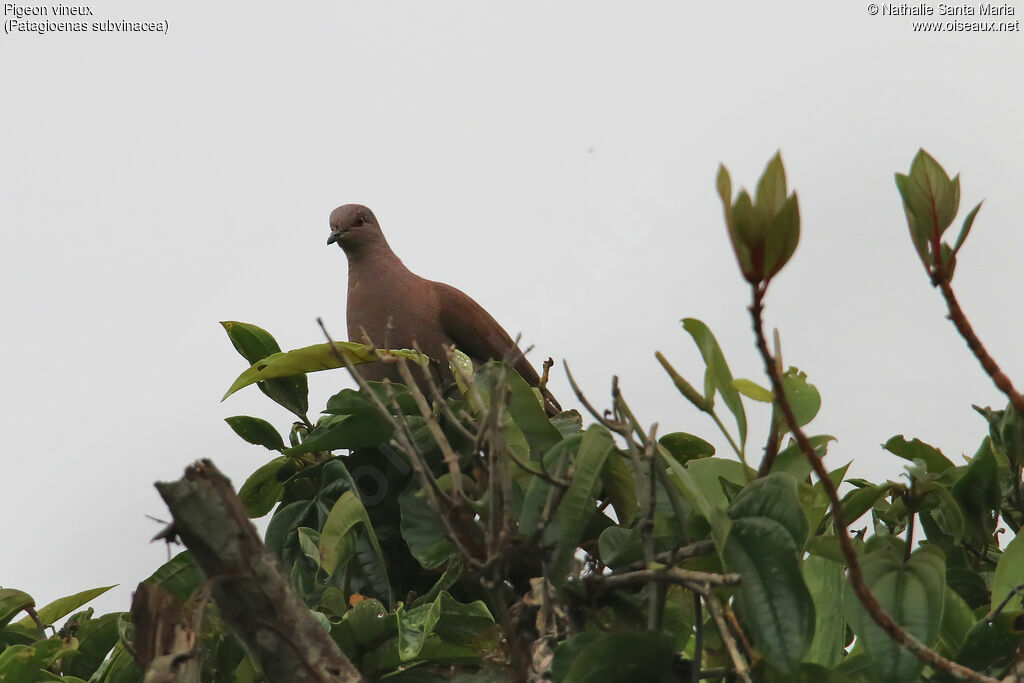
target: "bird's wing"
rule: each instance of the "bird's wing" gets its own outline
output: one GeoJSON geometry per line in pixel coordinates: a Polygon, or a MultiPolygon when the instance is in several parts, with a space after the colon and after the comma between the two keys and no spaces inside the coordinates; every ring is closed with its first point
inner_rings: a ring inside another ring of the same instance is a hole
{"type": "MultiPolygon", "coordinates": [[[[512,366],[530,385],[537,387],[541,381],[539,375],[509,335],[485,309],[460,290],[445,284],[436,282],[432,284],[437,290],[441,328],[462,352],[482,362],[508,359],[512,366]]],[[[557,402],[545,388],[544,394],[556,412],[560,410],[557,402]]]]}

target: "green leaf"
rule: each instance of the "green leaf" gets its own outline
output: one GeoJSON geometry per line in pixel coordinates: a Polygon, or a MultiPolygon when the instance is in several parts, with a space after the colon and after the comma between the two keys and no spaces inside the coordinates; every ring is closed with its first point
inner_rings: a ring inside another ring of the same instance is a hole
{"type": "Polygon", "coordinates": [[[889,490],[888,486],[873,485],[852,490],[845,495],[842,500],[843,517],[847,525],[852,524],[873,507],[878,500],[882,498],[889,490]]]}
{"type": "Polygon", "coordinates": [[[694,435],[683,432],[674,432],[662,436],[658,441],[675,459],[684,464],[693,459],[709,457],[715,454],[715,447],[708,442],[694,435]]]}
{"type": "Polygon", "coordinates": [[[307,436],[299,445],[283,450],[285,454],[291,456],[314,452],[324,452],[342,449],[372,448],[388,441],[393,433],[394,429],[390,421],[376,411],[343,416],[324,418],[307,436]]]}
{"type": "Polygon", "coordinates": [[[723,401],[734,416],[737,423],[740,446],[745,445],[747,430],[746,418],[739,392],[732,385],[733,378],[719,344],[710,330],[703,322],[694,318],[684,318],[682,322],[684,329],[690,334],[697,346],[706,365],[705,380],[705,397],[709,403],[713,401],[713,395],[716,390],[721,394],[723,401]]]}
{"type": "Polygon", "coordinates": [[[382,636],[391,624],[387,611],[377,599],[368,598],[360,601],[350,610],[343,615],[342,620],[350,625],[353,633],[358,644],[364,646],[375,641],[382,636]]]}
{"type": "MultiPolygon", "coordinates": [[[[253,383],[278,378],[289,377],[306,373],[343,367],[344,363],[335,353],[341,353],[354,365],[378,361],[377,355],[366,346],[352,342],[333,342],[308,346],[286,352],[275,353],[255,362],[235,380],[222,399],[253,383]]],[[[378,351],[403,358],[423,366],[429,363],[427,357],[410,350],[378,351]]]]}
{"type": "MultiPolygon", "coordinates": [[[[519,517],[519,532],[527,536],[534,533],[538,527],[549,495],[552,484],[539,477],[533,477],[528,485],[519,517]]],[[[565,469],[560,463],[566,458],[574,456],[577,452],[582,439],[582,434],[573,434],[557,444],[544,455],[542,460],[545,470],[557,476],[563,476],[565,469]]],[[[550,529],[555,525],[550,525],[546,528],[550,529]]]]}
{"type": "Polygon", "coordinates": [[[944,590],[944,599],[942,615],[942,621],[940,625],[939,642],[947,654],[956,654],[965,641],[967,635],[976,622],[974,615],[969,605],[951,588],[947,585],[944,590]]]}
{"type": "MultiPolygon", "coordinates": [[[[861,561],[864,578],[884,611],[907,631],[929,647],[933,647],[938,638],[944,600],[945,560],[940,550],[930,545],[921,546],[904,565],[902,554],[903,542],[893,539],[866,554],[861,561]]],[[[870,658],[875,674],[884,681],[903,681],[916,680],[924,664],[896,643],[868,615],[848,585],[843,595],[844,608],[852,630],[861,639],[864,649],[870,658]]]]}
{"type": "Polygon", "coordinates": [[[903,435],[892,436],[883,446],[884,449],[908,461],[921,460],[925,462],[926,469],[929,473],[940,474],[949,469],[954,468],[954,464],[938,449],[916,438],[909,442],[903,435]]]}
{"type": "Polygon", "coordinates": [[[918,486],[917,493],[927,501],[929,496],[933,496],[938,501],[937,518],[941,522],[940,527],[952,536],[954,543],[959,544],[965,531],[965,522],[963,513],[958,503],[953,496],[949,488],[937,481],[930,481],[918,486]]]}
{"type": "Polygon", "coordinates": [[[1004,600],[1008,598],[1012,592],[1016,591],[1019,596],[1008,603],[1011,608],[1022,607],[1022,595],[1024,595],[1024,589],[1018,590],[1016,589],[1024,583],[1024,534],[1018,534],[1009,543],[1000,557],[992,579],[991,598],[991,610],[996,610],[1004,600]]]}
{"type": "Polygon", "coordinates": [[[455,548],[447,537],[445,525],[427,499],[425,491],[418,481],[414,478],[399,496],[398,501],[401,512],[401,533],[412,554],[426,570],[442,566],[455,553],[455,548]]]}
{"type": "Polygon", "coordinates": [[[237,493],[245,508],[249,518],[258,518],[267,514],[280,499],[284,491],[284,484],[278,480],[278,474],[281,469],[290,459],[286,456],[279,456],[257,469],[243,484],[237,493]]]}
{"type": "Polygon", "coordinates": [[[1002,671],[1012,660],[1017,649],[1024,640],[1024,612],[1017,610],[1003,610],[991,620],[982,619],[975,624],[965,636],[963,644],[953,660],[975,670],[991,670],[995,673],[1002,671]]]}
{"type": "Polygon", "coordinates": [[[65,661],[62,666],[64,673],[86,679],[90,678],[100,666],[118,640],[117,621],[123,613],[109,613],[94,619],[90,618],[79,623],[76,635],[78,640],[77,655],[65,661]]]}
{"type": "Polygon", "coordinates": [[[415,607],[407,611],[400,604],[396,612],[396,617],[398,629],[398,651],[400,662],[409,662],[417,658],[422,650],[425,640],[431,635],[440,616],[440,603],[436,601],[430,604],[415,607]]]}
{"type": "Polygon", "coordinates": [[[191,552],[186,550],[179,553],[159,568],[149,577],[144,581],[160,586],[183,601],[188,600],[202,581],[203,577],[195,562],[191,552]]]}
{"type": "Polygon", "coordinates": [[[329,575],[333,575],[344,558],[345,552],[351,552],[345,537],[355,526],[362,524],[364,531],[376,554],[380,567],[385,567],[385,559],[376,535],[365,508],[356,494],[352,491],[345,491],[337,500],[328,515],[321,532],[319,548],[320,564],[329,575]]]}
{"type": "Polygon", "coordinates": [[[964,220],[960,232],[953,248],[953,253],[955,254],[959,252],[970,231],[977,214],[981,207],[982,202],[979,202],[967,215],[964,220]]]}
{"type": "Polygon", "coordinates": [[[846,622],[841,612],[836,610],[836,598],[841,595],[844,583],[843,564],[812,555],[803,561],[803,575],[815,607],[815,624],[813,640],[804,661],[819,664],[828,668],[834,667],[841,659],[846,638],[846,622]]]}
{"type": "MultiPolygon", "coordinates": [[[[799,481],[804,481],[810,474],[813,468],[797,442],[793,438],[787,446],[778,453],[772,465],[771,472],[784,472],[789,474],[799,481]]],[[[838,440],[833,436],[828,435],[815,435],[808,438],[816,456],[822,458],[826,455],[829,442],[838,440]]]]}
{"type": "Polygon", "coordinates": [[[718,482],[720,477],[740,487],[747,485],[749,474],[741,463],[737,461],[717,457],[692,460],[687,463],[686,469],[692,477],[703,494],[712,506],[725,510],[730,503],[718,482]]]}
{"type": "Polygon", "coordinates": [[[786,200],[787,192],[787,185],[784,167],[781,157],[781,153],[777,152],[767,164],[759,180],[756,192],[756,200],[755,204],[758,210],[769,216],[773,216],[779,211],[786,200]]]}
{"type": "Polygon", "coordinates": [[[737,378],[731,381],[731,386],[744,395],[750,398],[761,402],[770,403],[774,400],[774,393],[768,389],[763,387],[748,379],[737,378]]]}
{"type": "Polygon", "coordinates": [[[603,426],[593,424],[584,432],[573,467],[571,482],[555,514],[559,531],[559,542],[552,559],[549,575],[559,581],[564,581],[568,573],[570,563],[582,538],[583,531],[596,512],[595,497],[607,457],[615,447],[611,436],[603,426]]]}
{"type": "Polygon", "coordinates": [[[638,528],[627,528],[619,526],[610,526],[601,533],[598,539],[598,551],[601,562],[613,569],[618,569],[642,559],[642,548],[643,536],[638,528]]]}
{"type": "Polygon", "coordinates": [[[282,450],[284,446],[283,439],[274,427],[268,422],[259,418],[244,416],[235,416],[224,419],[235,433],[250,444],[263,446],[270,450],[282,450]]]}
{"type": "Polygon", "coordinates": [[[991,446],[991,439],[986,437],[978,451],[952,487],[951,492],[963,510],[966,531],[979,546],[988,542],[995,529],[996,520],[995,513],[999,506],[1001,498],[998,480],[998,468],[991,446]]]}
{"type": "Polygon", "coordinates": [[[23,610],[34,607],[35,603],[32,597],[26,593],[17,589],[7,588],[0,588],[0,630],[10,622],[13,617],[23,610]]]}
{"type": "Polygon", "coordinates": [[[624,458],[612,456],[606,460],[602,477],[604,491],[608,500],[610,500],[620,524],[627,526],[631,525],[636,515],[639,506],[636,489],[636,485],[631,467],[627,464],[624,458]]]}
{"type": "MultiPolygon", "coordinates": [[[[575,655],[561,683],[603,683],[611,681],[665,681],[671,672],[674,649],[673,638],[667,634],[658,632],[620,631],[601,635],[584,645],[575,655]]],[[[556,658],[561,649],[568,646],[560,644],[556,650],[556,658]]]]}
{"type": "Polygon", "coordinates": [[[477,388],[488,393],[498,386],[503,384],[509,391],[508,412],[529,443],[532,459],[536,460],[563,438],[560,432],[547,418],[542,402],[538,400],[531,386],[515,371],[501,363],[492,361],[477,369],[474,377],[477,388]]]}
{"type": "MultiPolygon", "coordinates": [[[[821,404],[820,394],[815,386],[807,383],[806,374],[792,367],[783,374],[781,379],[786,397],[792,409],[798,425],[801,427],[807,424],[816,416],[821,404]]],[[[780,413],[779,422],[785,426],[785,422],[780,413]]]]}
{"type": "Polygon", "coordinates": [[[441,592],[436,600],[440,608],[439,617],[435,631],[446,643],[457,645],[479,645],[486,637],[485,631],[495,625],[494,619],[483,601],[479,600],[469,603],[460,603],[446,592],[441,592]]]}
{"type": "Polygon", "coordinates": [[[723,562],[728,570],[738,572],[741,577],[741,586],[737,589],[736,598],[754,643],[774,667],[784,673],[793,672],[810,647],[814,636],[815,618],[814,602],[801,573],[799,561],[799,548],[794,542],[791,532],[778,522],[766,517],[742,517],[733,521],[722,552],[723,562]]]}
{"type": "MultiPolygon", "coordinates": [[[[58,599],[37,610],[37,617],[43,625],[53,624],[61,618],[70,614],[86,603],[114,588],[117,584],[108,586],[91,589],[58,599]]],[[[34,626],[34,621],[29,617],[25,617],[16,623],[27,628],[34,626]]]]}
{"type": "MultiPolygon", "coordinates": [[[[222,324],[236,350],[252,365],[266,357],[281,351],[279,345],[269,332],[255,325],[233,321],[223,321],[222,324]]],[[[304,374],[293,377],[269,380],[258,385],[262,392],[283,407],[300,417],[304,417],[308,409],[308,384],[304,374]]]]}
{"type": "Polygon", "coordinates": [[[762,517],[770,519],[780,524],[789,534],[795,548],[802,549],[808,535],[808,521],[797,500],[797,482],[790,475],[782,473],[772,473],[747,484],[728,507],[727,512],[731,519],[736,520],[743,518],[762,517]]]}
{"type": "Polygon", "coordinates": [[[771,278],[781,270],[791,258],[794,253],[799,241],[800,231],[800,219],[797,195],[793,193],[785,202],[781,209],[771,222],[771,228],[766,232],[765,249],[765,278],[771,278]]]}

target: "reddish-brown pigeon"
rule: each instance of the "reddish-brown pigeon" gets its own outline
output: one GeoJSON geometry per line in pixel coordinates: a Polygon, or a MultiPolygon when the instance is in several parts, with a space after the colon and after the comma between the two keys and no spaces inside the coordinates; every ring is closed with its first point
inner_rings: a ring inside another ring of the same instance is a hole
{"type": "MultiPolygon", "coordinates": [[[[337,207],[330,215],[331,233],[327,244],[337,243],[345,251],[349,266],[347,312],[348,335],[351,341],[363,342],[367,336],[379,348],[413,348],[415,343],[430,358],[437,361],[447,382],[451,379],[443,346],[454,345],[478,364],[491,360],[508,359],[516,371],[532,386],[537,387],[540,381],[539,375],[509,335],[486,310],[463,292],[446,284],[425,279],[411,272],[390,248],[374,214],[365,205],[350,204],[337,207]]],[[[365,379],[401,381],[396,370],[381,363],[373,363],[360,369],[365,379]]],[[[561,408],[550,392],[544,389],[545,408],[549,414],[557,414],[561,408]]]]}

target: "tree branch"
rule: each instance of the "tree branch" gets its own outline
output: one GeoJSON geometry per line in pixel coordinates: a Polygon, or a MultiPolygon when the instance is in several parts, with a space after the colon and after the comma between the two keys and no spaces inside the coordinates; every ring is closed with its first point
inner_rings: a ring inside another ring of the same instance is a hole
{"type": "Polygon", "coordinates": [[[305,683],[329,681],[362,681],[360,673],[344,655],[301,598],[293,591],[276,555],[263,544],[230,483],[209,460],[202,460],[187,468],[183,478],[175,482],[159,482],[155,485],[174,518],[174,528],[186,546],[191,550],[197,565],[211,582],[211,594],[223,618],[232,628],[259,669],[270,683],[293,681],[305,683]]]}
{"type": "Polygon", "coordinates": [[[871,617],[895,642],[925,663],[942,669],[957,678],[985,683],[998,683],[997,679],[985,676],[943,657],[900,627],[883,609],[864,581],[860,564],[847,532],[846,523],[838,493],[824,465],[798,424],[792,408],[784,392],[780,373],[768,348],[763,328],[763,303],[767,284],[752,286],[752,302],[749,309],[758,348],[771,381],[776,400],[785,417],[788,426],[819,480],[829,499],[836,535],[847,563],[850,582],[855,594],[871,617]]]}

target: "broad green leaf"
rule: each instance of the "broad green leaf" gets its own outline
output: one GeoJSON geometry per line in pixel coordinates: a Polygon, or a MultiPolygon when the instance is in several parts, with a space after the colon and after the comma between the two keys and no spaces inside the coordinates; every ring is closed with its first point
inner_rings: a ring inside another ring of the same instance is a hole
{"type": "Polygon", "coordinates": [[[843,518],[847,525],[852,524],[873,507],[877,501],[885,495],[889,489],[887,486],[874,485],[850,490],[842,499],[843,518]]]}
{"type": "Polygon", "coordinates": [[[1009,601],[1008,606],[1012,609],[1020,608],[1024,603],[1024,589],[1018,589],[1024,582],[1024,535],[1018,534],[1010,542],[1004,550],[998,562],[992,579],[991,598],[991,609],[995,611],[1013,592],[1017,592],[1017,598],[1009,601]]]}
{"type": "MultiPolygon", "coordinates": [[[[431,506],[422,487],[415,477],[407,487],[398,497],[398,502],[401,512],[401,533],[412,554],[425,569],[432,569],[440,566],[449,561],[456,549],[447,537],[445,525],[431,506]]],[[[439,483],[446,483],[450,479],[443,479],[439,483]]]]}
{"type": "Polygon", "coordinates": [[[641,559],[643,550],[643,538],[639,528],[626,528],[619,526],[610,526],[601,533],[598,539],[598,552],[602,563],[613,569],[618,569],[641,559]]]}
{"type": "Polygon", "coordinates": [[[418,597],[412,602],[410,606],[415,607],[432,602],[443,592],[451,588],[462,575],[464,568],[462,561],[457,557],[453,557],[448,563],[441,576],[435,583],[428,592],[418,597]]]}
{"type": "Polygon", "coordinates": [[[78,640],[77,655],[65,661],[62,666],[65,673],[85,679],[89,679],[101,665],[116,643],[118,638],[117,622],[122,613],[109,613],[94,619],[92,618],[79,623],[76,635],[78,640]]]}
{"type": "Polygon", "coordinates": [[[737,602],[755,645],[773,665],[783,673],[793,672],[810,647],[814,636],[815,606],[800,570],[799,550],[790,531],[778,522],[766,517],[744,517],[734,520],[721,553],[726,569],[740,573],[742,583],[736,594],[737,602]]]}
{"type": "MultiPolygon", "coordinates": [[[[254,383],[271,379],[293,376],[318,371],[344,367],[344,362],[338,358],[337,353],[343,354],[354,365],[378,361],[377,355],[366,346],[352,342],[333,342],[308,346],[286,352],[275,353],[257,361],[239,376],[227,391],[222,400],[244,387],[254,383]]],[[[392,350],[379,352],[403,358],[423,366],[429,362],[428,358],[412,350],[392,350]]]]}
{"type": "Polygon", "coordinates": [[[381,567],[385,566],[384,555],[365,508],[357,495],[352,491],[345,491],[337,500],[328,515],[320,535],[319,554],[321,558],[321,565],[328,575],[333,575],[344,558],[344,554],[350,551],[350,541],[346,541],[345,536],[356,526],[362,523],[364,533],[371,543],[381,567]]]}
{"type": "Polygon", "coordinates": [[[981,619],[968,632],[960,649],[953,659],[959,663],[976,670],[990,670],[997,674],[1011,662],[1017,649],[1024,641],[1024,612],[1017,610],[1003,610],[991,620],[981,619]]]}
{"type": "Polygon", "coordinates": [[[188,600],[203,580],[203,577],[190,551],[185,550],[179,553],[155,571],[145,582],[155,584],[163,588],[183,601],[188,600]]]}
{"type": "MultiPolygon", "coordinates": [[[[221,323],[235,348],[251,365],[271,355],[281,351],[279,345],[269,332],[255,325],[233,321],[225,321],[221,323]]],[[[297,375],[292,377],[268,380],[258,385],[261,391],[277,403],[298,416],[303,417],[308,410],[308,385],[305,375],[297,375]]]]}
{"type": "Polygon", "coordinates": [[[991,446],[991,439],[986,437],[981,446],[962,474],[952,486],[951,493],[960,505],[964,513],[965,528],[975,542],[981,544],[988,543],[995,528],[995,512],[999,507],[1001,496],[998,480],[998,468],[991,446]]]}
{"type": "Polygon", "coordinates": [[[277,430],[268,422],[259,418],[247,416],[235,416],[224,419],[232,430],[244,440],[251,444],[263,446],[270,450],[280,450],[284,448],[284,442],[277,430]]]}
{"type": "Polygon", "coordinates": [[[731,386],[747,397],[761,402],[770,403],[774,400],[774,394],[771,390],[767,389],[748,379],[738,378],[731,381],[731,386]]]}
{"type": "MultiPolygon", "coordinates": [[[[306,556],[315,563],[318,568],[322,568],[321,558],[319,550],[319,542],[321,534],[317,530],[307,527],[298,527],[297,532],[300,546],[306,556]]],[[[354,540],[347,536],[343,539],[351,541],[347,554],[343,551],[338,553],[343,559],[339,560],[339,564],[343,564],[349,559],[354,551],[354,540]]]]}
{"type": "Polygon", "coordinates": [[[843,586],[845,582],[842,564],[816,556],[810,556],[803,561],[803,575],[815,606],[815,624],[813,640],[804,661],[819,664],[828,668],[834,667],[841,660],[846,637],[846,622],[841,610],[836,610],[837,596],[842,595],[843,586]]]}
{"type": "Polygon", "coordinates": [[[396,616],[398,631],[398,647],[399,659],[403,662],[410,662],[418,657],[423,647],[425,640],[431,635],[440,616],[440,603],[436,601],[430,604],[415,607],[407,611],[400,604],[396,612],[396,616]]]}
{"type": "MultiPolygon", "coordinates": [[[[117,584],[108,586],[91,589],[58,599],[37,610],[38,620],[45,625],[53,624],[61,618],[70,614],[86,603],[114,588],[117,584]]],[[[25,627],[32,627],[35,623],[31,618],[26,616],[17,623],[25,627]]]]}
{"type": "Polygon", "coordinates": [[[16,589],[8,588],[0,588],[0,630],[10,622],[12,618],[23,610],[34,607],[35,604],[33,598],[25,592],[16,589]]]}
{"type": "Polygon", "coordinates": [[[959,504],[953,496],[949,488],[940,482],[930,481],[918,486],[917,493],[927,501],[931,496],[938,501],[938,507],[935,511],[943,529],[952,536],[955,543],[960,544],[965,528],[964,516],[959,504]]]}
{"type": "Polygon", "coordinates": [[[364,646],[373,642],[383,635],[388,628],[393,624],[393,619],[389,619],[388,612],[378,600],[372,598],[368,598],[360,601],[350,610],[343,615],[342,621],[350,624],[357,643],[364,646]]]}
{"type": "MultiPolygon", "coordinates": [[[[792,439],[789,444],[778,453],[772,465],[771,472],[784,472],[789,474],[799,481],[805,480],[810,474],[812,470],[811,464],[796,441],[792,439]]],[[[826,455],[829,442],[838,440],[833,436],[829,435],[816,435],[816,436],[807,437],[817,456],[822,459],[826,455]]]]}
{"type": "MultiPolygon", "coordinates": [[[[540,477],[533,477],[526,491],[521,512],[519,516],[519,532],[527,536],[533,534],[538,527],[548,499],[552,485],[540,477]]],[[[573,458],[583,438],[583,434],[573,434],[557,444],[544,455],[542,461],[545,469],[550,473],[563,478],[566,468],[560,465],[565,458],[573,458]]],[[[552,529],[554,525],[550,523],[547,528],[552,529]]]]}
{"type": "Polygon", "coordinates": [[[603,475],[603,488],[608,500],[610,500],[620,524],[626,526],[631,525],[636,515],[639,505],[637,496],[636,485],[631,467],[627,464],[624,458],[613,456],[606,460],[603,475]]]}
{"type": "Polygon", "coordinates": [[[709,457],[715,454],[715,447],[711,444],[697,436],[683,432],[675,432],[663,435],[658,441],[670,454],[680,462],[684,464],[693,459],[709,457]]]}
{"type": "Polygon", "coordinates": [[[722,489],[719,482],[720,477],[740,487],[745,486],[751,477],[739,461],[716,457],[691,460],[686,464],[685,469],[689,472],[712,506],[724,509],[730,504],[722,489]]]}
{"type": "Polygon", "coordinates": [[[779,272],[791,258],[794,253],[799,241],[800,231],[800,223],[799,204],[795,191],[786,199],[778,213],[771,219],[769,228],[766,232],[765,249],[765,278],[771,278],[779,272]]]}
{"type": "Polygon", "coordinates": [[[456,600],[448,592],[441,592],[436,600],[440,608],[439,618],[434,631],[447,643],[455,645],[479,645],[489,638],[485,631],[495,625],[493,617],[483,601],[479,600],[469,603],[462,603],[456,600]]]}
{"type": "MultiPolygon", "coordinates": [[[[805,373],[791,367],[783,374],[782,379],[783,388],[797,421],[798,425],[802,427],[807,424],[816,416],[821,404],[820,394],[815,386],[808,383],[805,373]]],[[[785,421],[780,414],[778,419],[785,427],[785,421]]]]}
{"type": "Polygon", "coordinates": [[[541,455],[563,439],[562,435],[547,417],[542,403],[538,400],[531,387],[518,373],[503,364],[492,361],[477,369],[473,379],[478,389],[489,392],[501,383],[510,391],[507,411],[528,441],[533,460],[539,459],[541,455]]]}
{"type": "Polygon", "coordinates": [[[954,467],[953,463],[938,449],[916,438],[909,442],[903,435],[892,436],[883,446],[884,449],[908,461],[920,460],[924,461],[928,472],[936,474],[940,474],[954,467]]]}
{"type": "MultiPolygon", "coordinates": [[[[903,562],[901,541],[890,539],[894,542],[881,544],[862,558],[862,566],[865,582],[870,586],[882,609],[907,631],[930,647],[934,646],[938,638],[944,600],[945,572],[945,560],[940,550],[930,545],[923,546],[912,554],[909,561],[903,562]]],[[[916,680],[924,665],[916,657],[899,646],[868,615],[848,585],[843,595],[844,609],[852,629],[862,641],[864,649],[871,659],[873,671],[882,681],[889,682],[916,680]]]]}
{"type": "Polygon", "coordinates": [[[606,459],[615,447],[608,430],[597,424],[591,426],[584,432],[572,470],[571,481],[555,514],[559,531],[559,542],[552,559],[549,574],[557,581],[564,581],[568,571],[570,562],[581,540],[583,532],[596,511],[595,498],[606,459]]]}
{"type": "Polygon", "coordinates": [[[939,642],[947,656],[957,653],[965,641],[967,635],[976,622],[973,612],[967,603],[951,588],[947,585],[944,590],[944,600],[942,616],[942,621],[940,625],[939,642]]]}
{"type": "Polygon", "coordinates": [[[237,494],[245,507],[249,518],[258,518],[267,514],[280,499],[284,491],[284,484],[278,480],[278,473],[289,459],[287,456],[279,456],[257,469],[242,485],[237,494]]]}
{"type": "Polygon", "coordinates": [[[694,318],[685,318],[682,322],[684,329],[690,334],[697,346],[706,365],[705,382],[705,397],[710,403],[713,399],[714,391],[718,391],[726,405],[734,416],[737,423],[740,446],[745,445],[747,430],[746,416],[739,393],[732,385],[733,378],[721,349],[710,329],[702,322],[694,318]]]}
{"type": "Polygon", "coordinates": [[[394,430],[392,424],[382,415],[376,412],[367,412],[344,416],[334,416],[323,419],[308,435],[304,441],[297,446],[288,448],[283,451],[286,455],[298,455],[306,453],[347,449],[371,448],[388,442],[394,430]]]}
{"type": "Polygon", "coordinates": [[[796,480],[787,474],[773,473],[747,484],[729,506],[727,511],[730,518],[734,520],[753,517],[764,517],[781,524],[790,535],[794,547],[802,550],[808,534],[808,521],[797,501],[796,480]]]}
{"type": "Polygon", "coordinates": [[[665,633],[621,631],[601,635],[577,651],[561,683],[605,683],[611,681],[659,681],[666,680],[671,671],[674,648],[673,638],[665,633]]]}

